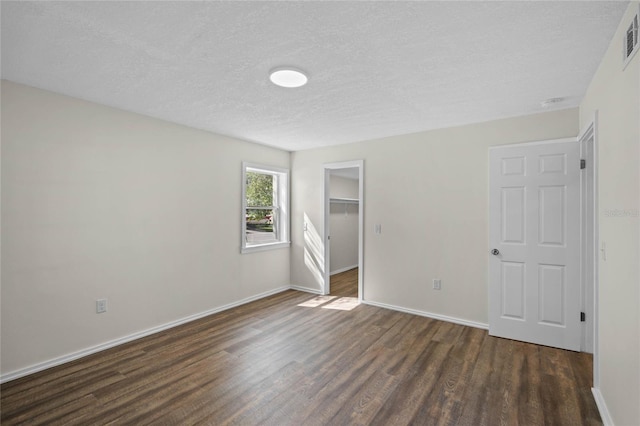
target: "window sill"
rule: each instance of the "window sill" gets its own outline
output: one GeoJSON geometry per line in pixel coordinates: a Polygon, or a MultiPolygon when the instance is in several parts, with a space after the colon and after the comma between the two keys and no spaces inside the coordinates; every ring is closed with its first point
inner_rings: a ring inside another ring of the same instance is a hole
{"type": "Polygon", "coordinates": [[[279,249],[284,248],[290,248],[290,242],[275,242],[271,243],[256,245],[247,246],[241,248],[241,253],[244,254],[263,251],[279,249]]]}

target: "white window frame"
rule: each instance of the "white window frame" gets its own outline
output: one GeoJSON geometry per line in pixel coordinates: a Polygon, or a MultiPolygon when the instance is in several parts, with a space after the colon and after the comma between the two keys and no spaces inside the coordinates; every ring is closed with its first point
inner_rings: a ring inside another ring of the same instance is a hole
{"type": "Polygon", "coordinates": [[[246,253],[290,247],[289,216],[289,170],[255,163],[242,162],[242,201],[241,224],[241,253],[246,253]],[[276,209],[279,211],[274,220],[274,226],[277,230],[277,240],[273,242],[254,244],[247,243],[246,234],[246,212],[248,207],[246,201],[246,194],[247,172],[255,172],[273,175],[276,180],[276,191],[274,203],[276,209]]]}

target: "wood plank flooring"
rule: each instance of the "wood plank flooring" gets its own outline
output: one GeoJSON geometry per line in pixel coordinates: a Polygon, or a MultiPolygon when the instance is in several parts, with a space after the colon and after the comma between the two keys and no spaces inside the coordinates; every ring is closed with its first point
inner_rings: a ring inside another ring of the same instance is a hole
{"type": "Polygon", "coordinates": [[[333,275],[330,278],[330,294],[335,296],[350,297],[358,297],[358,267],[350,270],[333,275]]]}
{"type": "Polygon", "coordinates": [[[296,291],[288,291],[180,326],[1,386],[1,421],[3,425],[23,424],[72,425],[133,424],[187,425],[198,424],[227,425],[544,425],[602,425],[590,390],[592,361],[589,355],[490,337],[486,331],[365,305],[346,311],[296,306],[316,296],[296,291]]]}

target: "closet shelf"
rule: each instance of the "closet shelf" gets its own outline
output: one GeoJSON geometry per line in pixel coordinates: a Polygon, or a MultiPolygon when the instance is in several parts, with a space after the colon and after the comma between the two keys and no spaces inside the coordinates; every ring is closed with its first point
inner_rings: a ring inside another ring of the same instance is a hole
{"type": "Polygon", "coordinates": [[[334,197],[330,198],[330,200],[331,203],[335,203],[354,204],[359,204],[359,199],[347,198],[333,198],[334,197]]]}

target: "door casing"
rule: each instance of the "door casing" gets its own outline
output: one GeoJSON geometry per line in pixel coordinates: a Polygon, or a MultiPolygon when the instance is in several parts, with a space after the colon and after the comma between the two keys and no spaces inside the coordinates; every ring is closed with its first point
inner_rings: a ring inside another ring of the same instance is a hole
{"type": "Polygon", "coordinates": [[[593,353],[593,387],[599,389],[599,364],[598,333],[599,313],[598,309],[599,291],[599,244],[598,205],[598,112],[596,111],[592,119],[583,130],[578,138],[580,145],[582,157],[587,160],[587,172],[583,174],[585,188],[581,188],[583,212],[582,210],[583,223],[581,223],[583,247],[581,259],[581,269],[583,276],[582,287],[585,295],[584,300],[587,317],[582,350],[593,353]],[[587,321],[591,317],[593,321],[587,321]]]}
{"type": "Polygon", "coordinates": [[[329,163],[324,163],[324,280],[322,293],[326,295],[330,293],[330,175],[332,170],[351,168],[358,168],[358,197],[359,201],[358,220],[358,298],[361,303],[364,299],[364,262],[363,253],[364,247],[363,243],[364,225],[364,160],[349,161],[329,163]]]}

